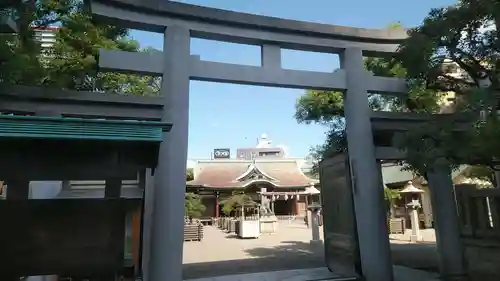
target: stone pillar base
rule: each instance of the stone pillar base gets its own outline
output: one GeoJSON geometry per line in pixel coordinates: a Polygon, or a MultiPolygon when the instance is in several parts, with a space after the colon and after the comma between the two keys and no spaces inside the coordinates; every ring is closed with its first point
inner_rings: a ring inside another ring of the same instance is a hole
{"type": "Polygon", "coordinates": [[[307,219],[307,227],[310,228],[312,227],[312,212],[309,210],[308,209],[306,213],[307,219]]]}
{"type": "Polygon", "coordinates": [[[423,240],[421,236],[413,235],[411,235],[410,238],[410,242],[419,242],[423,240]]]}
{"type": "Polygon", "coordinates": [[[322,247],[323,245],[323,241],[321,240],[310,240],[310,245],[313,246],[322,247]]]}

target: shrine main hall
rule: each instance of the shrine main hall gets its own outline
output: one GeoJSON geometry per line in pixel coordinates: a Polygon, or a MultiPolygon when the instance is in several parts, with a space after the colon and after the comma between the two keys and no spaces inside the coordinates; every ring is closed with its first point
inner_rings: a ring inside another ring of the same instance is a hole
{"type": "Polygon", "coordinates": [[[308,202],[314,194],[320,193],[315,186],[319,182],[303,173],[308,163],[304,159],[287,157],[285,149],[279,146],[274,146],[264,133],[258,140],[256,147],[237,149],[235,158],[231,158],[230,149],[215,149],[210,160],[194,160],[193,173],[194,179],[187,182],[187,192],[192,192],[201,196],[202,202],[206,208],[203,217],[216,217],[223,216],[221,202],[236,192],[243,192],[250,197],[259,204],[265,198],[270,204],[270,208],[278,216],[305,216],[308,202]]]}

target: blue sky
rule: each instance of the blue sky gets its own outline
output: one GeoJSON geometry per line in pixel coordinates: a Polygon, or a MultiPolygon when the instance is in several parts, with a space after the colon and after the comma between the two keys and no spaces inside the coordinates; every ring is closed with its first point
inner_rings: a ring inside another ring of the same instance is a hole
{"type": "MultiPolygon", "coordinates": [[[[230,148],[233,153],[237,147],[254,147],[257,137],[266,132],[275,144],[283,144],[290,148],[290,156],[301,157],[306,156],[311,146],[323,143],[326,129],[318,125],[297,124],[293,117],[296,99],[304,94],[304,90],[297,90],[191,81],[190,89],[189,158],[208,158],[213,148],[230,148]]],[[[406,27],[418,25],[432,8],[452,4],[454,0],[426,0],[414,1],[380,0],[354,0],[346,1],[324,0],[311,0],[307,1],[289,0],[178,0],[181,2],[255,14],[323,23],[369,28],[383,28],[392,23],[399,22],[406,27]]],[[[260,65],[260,48],[256,46],[241,45],[203,40],[193,38],[190,53],[200,55],[203,60],[251,65],[260,65]]],[[[282,55],[283,68],[330,72],[339,66],[337,55],[283,50],[282,55]]],[[[161,34],[138,31],[132,31],[130,35],[144,47],[150,46],[161,50],[163,42],[161,34]]]]}

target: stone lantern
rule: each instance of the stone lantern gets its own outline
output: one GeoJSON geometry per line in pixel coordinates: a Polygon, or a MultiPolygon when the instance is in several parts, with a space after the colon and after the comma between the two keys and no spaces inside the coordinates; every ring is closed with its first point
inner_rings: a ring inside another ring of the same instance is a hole
{"type": "Polygon", "coordinates": [[[310,204],[307,208],[308,208],[308,212],[311,230],[312,230],[312,238],[310,242],[312,244],[319,244],[321,243],[319,231],[319,217],[318,213],[321,208],[321,205],[315,202],[315,203],[310,204]]]}
{"type": "Polygon", "coordinates": [[[411,181],[409,181],[403,190],[399,192],[405,196],[405,203],[408,198],[412,201],[405,206],[408,206],[411,225],[412,232],[410,237],[410,241],[413,242],[421,241],[422,239],[421,234],[420,236],[419,222],[418,209],[422,207],[419,200],[420,198],[420,194],[424,193],[424,191],[420,189],[415,187],[411,181]]]}
{"type": "Polygon", "coordinates": [[[320,204],[313,199],[313,196],[316,196],[320,194],[320,191],[313,185],[315,184],[311,184],[310,186],[305,189],[304,194],[305,192],[306,203],[307,213],[306,211],[307,226],[310,228],[312,225],[312,209],[314,209],[315,208],[310,208],[310,206],[318,206],[320,207],[316,209],[316,215],[319,210],[321,206],[320,205],[320,204]]]}
{"type": "Polygon", "coordinates": [[[311,184],[310,186],[305,189],[305,193],[310,197],[309,204],[310,206],[314,201],[318,201],[316,200],[314,200],[313,196],[318,196],[321,192],[313,185],[315,184],[311,184]]]}

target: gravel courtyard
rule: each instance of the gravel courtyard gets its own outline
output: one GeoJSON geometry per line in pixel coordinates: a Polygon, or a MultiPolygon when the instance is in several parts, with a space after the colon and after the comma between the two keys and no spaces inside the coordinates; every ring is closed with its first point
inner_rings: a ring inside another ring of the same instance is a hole
{"type": "MultiPolygon", "coordinates": [[[[184,242],[183,270],[184,279],[189,279],[224,275],[270,271],[305,268],[312,268],[325,266],[322,246],[314,246],[310,244],[311,232],[300,220],[290,223],[286,221],[280,221],[277,233],[261,235],[258,239],[239,239],[233,234],[229,234],[213,226],[205,226],[204,231],[204,239],[200,242],[184,242]]],[[[423,233],[425,243],[409,244],[407,235],[395,235],[391,236],[392,257],[395,264],[421,269],[437,270],[437,253],[432,229],[423,233]]],[[[323,240],[322,228],[320,233],[323,240]]]]}

